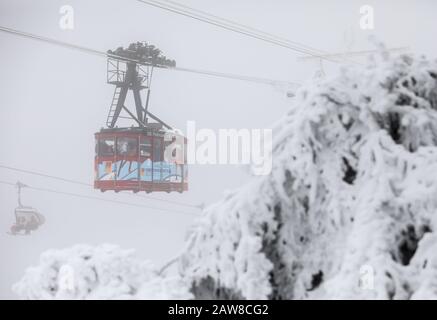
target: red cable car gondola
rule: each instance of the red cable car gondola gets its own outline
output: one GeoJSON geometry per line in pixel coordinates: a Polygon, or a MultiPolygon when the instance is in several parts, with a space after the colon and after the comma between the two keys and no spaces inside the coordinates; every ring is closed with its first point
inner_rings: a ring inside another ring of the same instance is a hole
{"type": "Polygon", "coordinates": [[[116,86],[111,106],[107,120],[107,127],[95,134],[96,144],[95,169],[95,188],[104,191],[112,190],[117,192],[126,190],[136,192],[142,191],[149,192],[163,191],[168,192],[176,191],[181,192],[188,191],[186,159],[186,139],[172,128],[148,111],[148,104],[150,93],[150,83],[154,67],[175,67],[175,62],[167,59],[153,46],[142,43],[135,43],[130,45],[128,49],[119,48],[114,52],[108,50],[108,67],[107,82],[116,86]],[[129,90],[133,91],[136,109],[136,114],[132,113],[125,105],[126,96],[129,90]],[[121,128],[115,126],[119,118],[134,120],[138,126],[121,128]],[[140,91],[147,88],[147,95],[145,107],[142,106],[140,91]],[[119,116],[123,109],[128,116],[119,116]],[[156,122],[150,122],[151,118],[156,122]]]}

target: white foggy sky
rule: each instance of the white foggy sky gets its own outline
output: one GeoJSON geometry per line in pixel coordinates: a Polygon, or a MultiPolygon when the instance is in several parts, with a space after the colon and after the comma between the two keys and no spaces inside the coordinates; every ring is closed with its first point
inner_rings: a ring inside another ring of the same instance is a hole
{"type": "MultiPolygon", "coordinates": [[[[0,33],[0,144],[1,148],[0,163],[88,182],[93,180],[94,133],[104,125],[114,88],[106,83],[106,62],[104,58],[0,33]]],[[[0,0],[0,25],[101,50],[114,49],[134,41],[147,41],[159,47],[168,57],[176,60],[179,66],[291,81],[305,82],[313,76],[318,63],[297,61],[294,52],[130,0],[72,0],[68,1],[42,0],[37,1],[0,0]],[[75,30],[63,31],[58,27],[60,7],[65,4],[72,5],[75,11],[75,30]]],[[[35,264],[40,253],[48,248],[61,248],[78,243],[98,244],[106,242],[137,249],[139,255],[160,265],[180,251],[186,231],[194,217],[74,198],[29,190],[24,191],[23,202],[39,209],[46,217],[47,223],[30,237],[11,237],[5,233],[13,222],[13,211],[16,205],[16,189],[0,184],[0,298],[14,298],[9,286],[20,278],[27,266],[35,264]]],[[[329,52],[373,49],[367,40],[370,34],[390,47],[409,46],[413,52],[435,57],[437,44],[435,39],[437,3],[431,0],[413,1],[367,1],[333,0],[329,1],[205,0],[189,0],[182,3],[329,52]],[[375,7],[375,31],[359,30],[359,7],[365,3],[375,7]]],[[[267,128],[286,112],[289,102],[282,92],[269,86],[185,73],[159,70],[154,74],[150,110],[168,123],[183,129],[187,120],[196,120],[198,128],[267,128]]],[[[192,166],[189,173],[190,191],[185,194],[153,194],[157,197],[191,203],[212,202],[219,199],[224,190],[237,187],[249,179],[243,169],[230,166],[192,166]]],[[[116,195],[0,169],[0,179],[13,182],[20,180],[30,185],[161,207],[160,202],[121,195],[116,195]]],[[[333,73],[339,66],[325,63],[327,73],[333,73]]],[[[186,211],[191,209],[165,204],[165,208],[186,211]]]]}

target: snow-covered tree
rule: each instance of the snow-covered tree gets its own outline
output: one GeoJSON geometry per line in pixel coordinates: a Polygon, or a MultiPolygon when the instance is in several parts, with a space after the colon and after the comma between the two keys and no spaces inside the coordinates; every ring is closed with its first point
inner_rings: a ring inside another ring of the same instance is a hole
{"type": "Polygon", "coordinates": [[[138,260],[131,251],[125,251],[113,246],[77,246],[69,249],[46,252],[37,267],[30,268],[14,289],[22,298],[39,299],[67,298],[80,299],[204,298],[293,299],[341,298],[356,299],[437,299],[437,127],[437,63],[426,59],[403,56],[374,61],[365,67],[343,68],[338,76],[303,86],[296,94],[290,110],[274,129],[273,168],[270,175],[254,177],[250,183],[232,192],[228,192],[221,201],[207,208],[194,227],[179,265],[182,278],[163,277],[149,264],[138,260]]]}
{"type": "Polygon", "coordinates": [[[274,131],[273,168],[271,175],[253,178],[251,183],[227,195],[219,202],[206,209],[193,234],[193,243],[182,258],[180,266],[182,274],[191,281],[193,294],[198,298],[300,299],[321,298],[384,299],[437,298],[437,210],[437,63],[421,57],[402,56],[371,61],[366,67],[343,68],[337,76],[304,86],[298,91],[288,114],[278,122],[274,131]]]}
{"type": "Polygon", "coordinates": [[[134,250],[123,250],[116,246],[110,245],[103,245],[95,247],[84,245],[78,245],[71,248],[60,250],[49,250],[42,254],[38,265],[27,270],[23,278],[12,288],[22,299],[189,299],[193,296],[188,292],[187,285],[178,277],[162,277],[150,263],[142,261],[136,257],[134,250]]]}

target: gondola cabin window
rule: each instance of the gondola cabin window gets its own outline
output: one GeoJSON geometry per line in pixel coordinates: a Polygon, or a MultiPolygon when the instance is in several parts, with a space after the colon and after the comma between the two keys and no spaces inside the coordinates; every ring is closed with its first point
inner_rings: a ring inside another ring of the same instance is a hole
{"type": "Polygon", "coordinates": [[[137,156],[138,146],[138,140],[137,138],[125,137],[119,137],[117,140],[117,155],[124,156],[128,156],[133,157],[137,156]]]}
{"type": "Polygon", "coordinates": [[[153,162],[159,162],[163,161],[163,147],[162,138],[155,137],[154,139],[153,146],[153,162]]]}
{"type": "Polygon", "coordinates": [[[148,137],[142,137],[144,136],[140,137],[140,156],[142,157],[151,158],[152,150],[152,138],[148,137]]]}
{"type": "Polygon", "coordinates": [[[115,146],[114,138],[102,138],[97,141],[99,141],[98,146],[98,155],[104,157],[110,156],[114,156],[114,144],[115,146]]]}
{"type": "Polygon", "coordinates": [[[162,138],[158,137],[154,137],[153,140],[153,152],[152,157],[153,165],[152,169],[153,173],[153,181],[161,181],[163,177],[162,173],[163,163],[162,164],[163,156],[163,147],[162,138]]]}

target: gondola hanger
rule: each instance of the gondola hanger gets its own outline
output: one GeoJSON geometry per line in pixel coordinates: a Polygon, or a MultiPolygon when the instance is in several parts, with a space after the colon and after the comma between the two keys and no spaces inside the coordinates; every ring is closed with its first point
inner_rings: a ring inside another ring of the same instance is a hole
{"type": "Polygon", "coordinates": [[[188,171],[185,162],[186,139],[168,124],[149,111],[150,91],[153,68],[172,68],[176,67],[176,62],[165,57],[158,48],[143,42],[136,42],[125,48],[119,47],[114,51],[107,51],[107,83],[116,86],[106,121],[107,128],[102,129],[95,134],[96,146],[94,187],[103,191],[131,191],[135,193],[143,191],[147,193],[156,192],[183,192],[188,190],[188,171]],[[126,97],[129,92],[133,92],[135,107],[130,110],[126,104],[126,97]],[[117,127],[118,119],[130,120],[134,125],[127,127],[117,127]],[[143,106],[141,94],[142,90],[146,90],[146,100],[143,106]]]}

